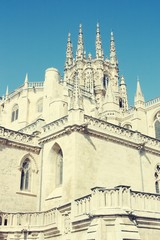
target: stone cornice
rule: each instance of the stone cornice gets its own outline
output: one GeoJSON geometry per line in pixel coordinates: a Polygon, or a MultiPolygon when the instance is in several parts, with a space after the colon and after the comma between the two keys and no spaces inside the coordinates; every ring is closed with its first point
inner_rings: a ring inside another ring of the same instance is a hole
{"type": "Polygon", "coordinates": [[[79,125],[77,124],[71,125],[67,125],[67,121],[65,125],[63,125],[63,124],[49,133],[49,131],[47,135],[43,136],[39,139],[39,143],[45,143],[53,140],[63,136],[71,134],[73,132],[78,132],[99,138],[103,139],[107,141],[110,141],[136,149],[142,154],[144,154],[144,149],[146,153],[147,152],[160,156],[160,141],[158,140],[142,134],[139,132],[134,131],[126,129],[116,125],[109,123],[105,121],[101,120],[91,117],[85,115],[85,120],[84,124],[79,125]]]}
{"type": "Polygon", "coordinates": [[[33,153],[39,154],[41,148],[38,145],[36,137],[32,135],[21,133],[17,131],[12,131],[14,130],[7,129],[3,127],[0,127],[0,142],[2,145],[6,145],[15,148],[22,149],[28,151],[35,152],[33,153]]]}

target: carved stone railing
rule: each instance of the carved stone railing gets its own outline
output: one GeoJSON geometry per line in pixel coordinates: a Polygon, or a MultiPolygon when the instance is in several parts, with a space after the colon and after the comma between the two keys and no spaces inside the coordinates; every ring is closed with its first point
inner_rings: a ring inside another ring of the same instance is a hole
{"type": "Polygon", "coordinates": [[[145,104],[145,108],[146,107],[153,105],[157,103],[160,103],[160,97],[158,97],[156,98],[146,102],[145,104]]]}
{"type": "Polygon", "coordinates": [[[54,209],[51,209],[51,210],[44,212],[37,212],[31,213],[33,212],[27,213],[2,213],[1,211],[0,216],[0,227],[3,226],[12,227],[12,226],[16,227],[20,227],[23,226],[23,228],[28,228],[28,226],[36,227],[37,226],[41,227],[56,223],[58,226],[61,216],[58,210],[54,209]]]}
{"type": "Polygon", "coordinates": [[[150,137],[139,132],[127,129],[120,126],[115,125],[110,123],[90,116],[84,115],[84,119],[86,124],[88,124],[88,127],[91,128],[98,130],[102,130],[103,132],[104,133],[112,135],[113,137],[122,138],[122,137],[129,141],[131,141],[138,144],[143,144],[144,142],[147,147],[149,145],[153,147],[158,147],[159,150],[160,146],[160,140],[150,137]]]}
{"type": "Polygon", "coordinates": [[[50,123],[49,123],[42,127],[43,128],[43,132],[46,133],[50,131],[55,130],[62,126],[66,124],[68,120],[68,118],[69,117],[65,116],[61,118],[50,123]]]}
{"type": "Polygon", "coordinates": [[[3,138],[5,140],[10,140],[16,142],[30,144],[30,145],[35,144],[35,137],[32,135],[27,134],[19,132],[4,128],[5,127],[0,127],[0,138],[3,138]]]}
{"type": "Polygon", "coordinates": [[[120,186],[112,189],[98,188],[96,188],[92,189],[93,193],[89,195],[79,199],[75,200],[73,207],[74,216],[85,215],[85,214],[90,215],[94,215],[95,212],[96,214],[96,210],[104,209],[103,210],[103,214],[105,211],[105,209],[120,209],[127,213],[127,212],[140,211],[152,212],[156,212],[160,214],[160,194],[147,193],[134,191],[131,190],[130,187],[124,186],[120,186]]]}
{"type": "Polygon", "coordinates": [[[74,221],[77,217],[86,216],[90,217],[98,215],[104,215],[111,214],[111,210],[113,214],[119,214],[121,210],[121,214],[129,214],[134,213],[135,215],[140,212],[148,214],[148,213],[159,214],[160,216],[160,194],[147,193],[143,192],[132,191],[129,186],[119,186],[112,189],[101,188],[97,187],[92,189],[92,193],[67,204],[67,212],[62,213],[60,209],[62,209],[66,205],[46,211],[40,212],[30,212],[26,213],[22,212],[16,213],[8,213],[0,212],[0,229],[6,227],[11,227],[11,231],[13,226],[19,229],[32,229],[37,227],[39,228],[48,226],[54,224],[54,228],[58,230],[62,229],[67,219],[67,225],[74,221]],[[70,216],[69,218],[66,216],[70,216]]]}
{"type": "Polygon", "coordinates": [[[33,87],[38,88],[43,88],[44,84],[44,82],[28,82],[28,88],[35,88],[33,87]]]}
{"type": "Polygon", "coordinates": [[[35,123],[30,124],[23,128],[18,131],[22,133],[32,134],[33,132],[41,130],[41,128],[44,124],[45,123],[44,119],[39,119],[34,122],[35,123]]]}

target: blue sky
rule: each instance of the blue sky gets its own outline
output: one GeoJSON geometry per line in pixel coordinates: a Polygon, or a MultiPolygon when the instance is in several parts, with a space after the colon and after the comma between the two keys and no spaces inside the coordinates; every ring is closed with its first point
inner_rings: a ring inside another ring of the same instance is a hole
{"type": "Polygon", "coordinates": [[[0,95],[5,94],[7,85],[9,86],[9,92],[22,85],[27,71],[30,82],[40,81],[44,80],[45,69],[52,67],[57,68],[63,76],[67,38],[69,31],[71,34],[71,39],[73,44],[74,54],[76,49],[79,28],[79,24],[82,23],[85,48],[87,53],[91,52],[92,56],[95,57],[95,43],[96,25],[99,21],[103,48],[106,57],[109,55],[109,49],[110,33],[112,29],[115,37],[117,55],[119,63],[120,76],[124,75],[127,86],[130,105],[132,106],[136,88],[137,76],[139,76],[142,90],[146,101],[154,98],[160,96],[160,26],[160,0],[83,0],[79,1],[73,0],[0,0],[0,95]]]}

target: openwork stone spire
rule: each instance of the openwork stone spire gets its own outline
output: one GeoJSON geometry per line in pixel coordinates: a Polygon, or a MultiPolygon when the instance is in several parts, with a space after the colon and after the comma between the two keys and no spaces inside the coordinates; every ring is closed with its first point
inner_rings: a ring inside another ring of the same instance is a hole
{"type": "Polygon", "coordinates": [[[73,55],[72,46],[71,39],[71,35],[69,32],[68,37],[67,46],[66,53],[66,57],[65,68],[68,68],[73,65],[73,55]]]}
{"type": "Polygon", "coordinates": [[[83,35],[82,30],[82,26],[80,23],[79,32],[78,41],[76,55],[76,60],[82,60],[84,57],[84,48],[83,35]]]}
{"type": "Polygon", "coordinates": [[[113,32],[111,32],[110,48],[110,60],[111,64],[116,65],[117,63],[116,51],[114,37],[113,32]]]}
{"type": "Polygon", "coordinates": [[[96,38],[96,58],[99,59],[104,59],[104,55],[102,47],[102,43],[100,33],[99,23],[97,23],[96,38]]]}

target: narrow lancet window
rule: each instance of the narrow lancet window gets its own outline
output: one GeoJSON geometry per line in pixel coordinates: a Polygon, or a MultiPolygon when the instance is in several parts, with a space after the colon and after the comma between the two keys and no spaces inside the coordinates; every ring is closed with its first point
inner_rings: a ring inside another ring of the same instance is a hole
{"type": "Polygon", "coordinates": [[[19,108],[17,104],[13,106],[15,107],[12,108],[12,112],[11,121],[13,122],[17,120],[18,118],[19,112],[19,108]]]}
{"type": "Polygon", "coordinates": [[[156,193],[160,194],[160,165],[159,163],[156,167],[155,178],[155,187],[156,193]]]}
{"type": "Polygon", "coordinates": [[[62,151],[60,148],[57,154],[56,163],[56,185],[57,187],[61,185],[62,185],[63,181],[63,156],[62,151]]]}
{"type": "Polygon", "coordinates": [[[160,112],[158,112],[155,117],[155,137],[160,140],[160,112]]]}
{"type": "Polygon", "coordinates": [[[21,170],[21,179],[20,186],[20,190],[25,191],[29,191],[30,187],[30,177],[31,179],[30,172],[31,172],[30,165],[30,161],[31,160],[27,159],[23,162],[21,170]]]}

